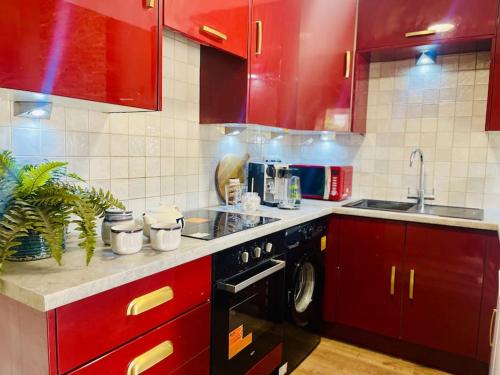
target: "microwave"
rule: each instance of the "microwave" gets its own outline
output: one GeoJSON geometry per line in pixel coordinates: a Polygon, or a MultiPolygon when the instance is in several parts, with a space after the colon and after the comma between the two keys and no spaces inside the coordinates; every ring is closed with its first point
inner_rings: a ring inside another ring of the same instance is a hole
{"type": "Polygon", "coordinates": [[[349,198],[352,194],[353,166],[331,166],[309,165],[291,165],[292,173],[300,178],[302,197],[308,199],[317,199],[335,201],[341,201],[349,198]]]}

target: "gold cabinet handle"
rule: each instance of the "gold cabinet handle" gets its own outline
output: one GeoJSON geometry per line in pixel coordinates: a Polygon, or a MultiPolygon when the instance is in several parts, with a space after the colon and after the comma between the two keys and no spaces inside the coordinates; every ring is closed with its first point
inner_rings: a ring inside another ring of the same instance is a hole
{"type": "Polygon", "coordinates": [[[390,295],[394,295],[395,293],[395,286],[396,270],[396,266],[392,266],[391,269],[390,291],[390,295]]]}
{"type": "Polygon", "coordinates": [[[150,8],[154,8],[155,4],[155,0],[146,0],[146,7],[150,8]]]}
{"type": "Polygon", "coordinates": [[[135,316],[143,313],[167,302],[174,298],[174,294],[172,288],[168,286],[162,288],[137,298],[136,298],[130,302],[127,308],[127,316],[135,316]]]}
{"type": "Polygon", "coordinates": [[[225,41],[228,39],[227,35],[211,27],[206,25],[202,25],[200,28],[200,31],[211,35],[215,37],[225,41]]]}
{"type": "Polygon", "coordinates": [[[405,37],[408,38],[415,37],[432,35],[436,34],[436,30],[430,29],[424,29],[426,30],[422,30],[410,32],[405,33],[405,37]]]}
{"type": "Polygon", "coordinates": [[[128,367],[127,375],[138,375],[146,371],[168,357],[173,354],[174,350],[173,345],[171,341],[166,341],[153,348],[137,357],[131,361],[128,367]]]}
{"type": "Polygon", "coordinates": [[[415,272],[412,268],[411,270],[410,273],[410,277],[409,294],[409,299],[412,300],[414,299],[414,288],[415,272]]]}
{"type": "Polygon", "coordinates": [[[262,54],[263,34],[263,25],[262,21],[256,21],[256,50],[255,54],[257,55],[261,55],[262,54]]]}
{"type": "Polygon", "coordinates": [[[497,309],[493,309],[491,316],[489,332],[489,343],[490,347],[493,347],[494,341],[494,336],[493,338],[495,320],[497,312],[497,309]]]}
{"type": "Polygon", "coordinates": [[[347,80],[350,76],[351,66],[351,51],[346,51],[345,56],[345,72],[344,76],[347,80]]]}

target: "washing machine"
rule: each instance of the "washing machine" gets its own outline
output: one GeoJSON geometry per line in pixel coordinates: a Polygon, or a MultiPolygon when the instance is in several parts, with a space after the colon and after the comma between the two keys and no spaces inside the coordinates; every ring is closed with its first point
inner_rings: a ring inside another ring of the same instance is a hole
{"type": "Polygon", "coordinates": [[[324,250],[326,246],[326,238],[327,224],[326,220],[316,220],[288,229],[285,236],[286,278],[286,299],[287,303],[284,336],[284,361],[288,363],[288,373],[292,372],[317,346],[321,340],[320,332],[322,320],[322,304],[324,284],[324,250]]]}

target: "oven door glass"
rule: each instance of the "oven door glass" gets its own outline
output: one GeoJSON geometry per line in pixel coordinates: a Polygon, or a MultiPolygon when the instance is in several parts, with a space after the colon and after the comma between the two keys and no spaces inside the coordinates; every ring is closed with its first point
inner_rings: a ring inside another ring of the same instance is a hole
{"type": "Polygon", "coordinates": [[[228,280],[224,280],[224,284],[234,286],[234,288],[216,288],[214,301],[213,331],[212,362],[214,374],[234,374],[245,373],[276,347],[283,342],[284,286],[284,268],[277,269],[276,264],[271,261],[228,280]],[[273,272],[261,278],[265,271],[274,268],[273,272]],[[258,276],[256,281],[249,284],[244,284],[258,276]],[[238,285],[244,285],[243,289],[239,290],[238,285]]]}
{"type": "Polygon", "coordinates": [[[315,167],[311,166],[305,167],[299,167],[293,166],[294,171],[293,174],[300,177],[301,187],[301,191],[304,198],[316,198],[323,199],[325,192],[325,167],[315,167]]]}

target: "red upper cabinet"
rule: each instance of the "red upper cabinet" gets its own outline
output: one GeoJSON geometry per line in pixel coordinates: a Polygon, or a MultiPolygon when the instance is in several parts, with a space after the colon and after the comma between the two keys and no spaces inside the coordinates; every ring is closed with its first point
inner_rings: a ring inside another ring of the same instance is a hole
{"type": "Polygon", "coordinates": [[[252,13],[249,65],[249,89],[247,117],[247,122],[250,123],[293,128],[295,123],[297,71],[300,25],[300,6],[301,0],[253,0],[252,13]]]}
{"type": "Polygon", "coordinates": [[[359,0],[358,41],[358,50],[369,50],[379,48],[426,44],[437,40],[450,39],[468,39],[495,36],[496,30],[497,0],[483,0],[479,2],[468,0],[422,0],[418,1],[402,0],[359,0]],[[436,24],[449,24],[455,26],[450,30],[433,34],[429,31],[436,24]]]}
{"type": "Polygon", "coordinates": [[[164,11],[163,22],[165,26],[180,32],[193,39],[201,43],[215,47],[241,57],[247,58],[248,40],[249,6],[249,0],[164,0],[164,11]]]}
{"type": "Polygon", "coordinates": [[[303,2],[301,14],[301,21],[297,109],[297,128],[301,130],[351,131],[351,99],[356,16],[356,0],[312,0],[303,2]]]}
{"type": "Polygon", "coordinates": [[[158,88],[160,39],[159,14],[159,4],[142,0],[27,0],[19,2],[3,2],[0,14],[0,87],[43,93],[67,97],[155,110],[159,107],[158,88]]]}
{"type": "MultiPolygon", "coordinates": [[[[336,228],[338,239],[337,297],[335,303],[335,321],[341,324],[381,334],[385,336],[398,337],[400,327],[401,297],[402,293],[401,284],[401,277],[405,236],[405,223],[352,217],[341,218],[336,228]]],[[[331,272],[330,263],[327,263],[327,273],[331,272]]]]}
{"type": "Polygon", "coordinates": [[[432,348],[472,357],[476,356],[477,342],[483,280],[483,271],[487,240],[484,232],[458,228],[411,224],[407,224],[405,267],[403,274],[402,339],[432,348]]]}

